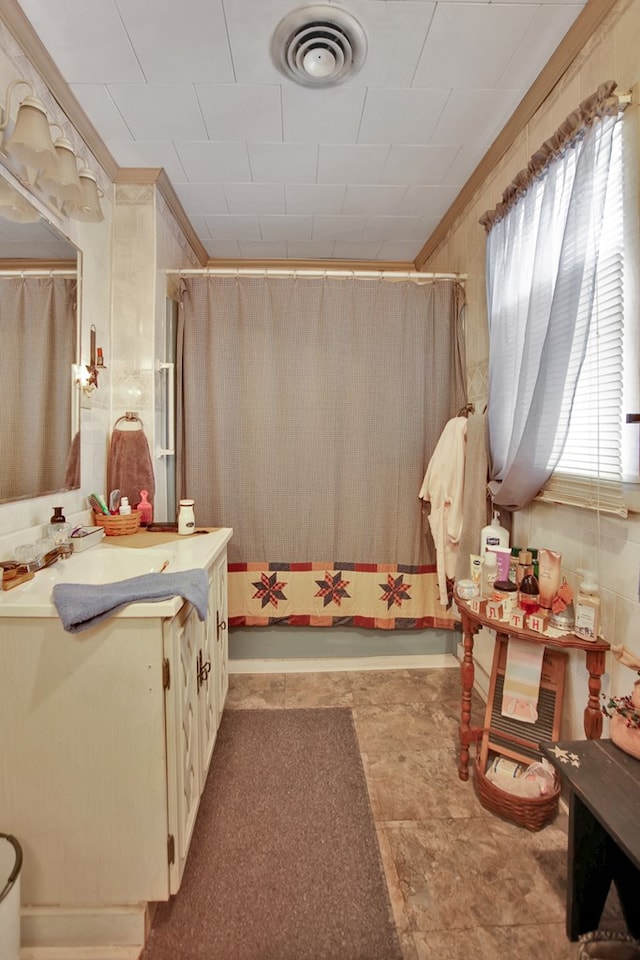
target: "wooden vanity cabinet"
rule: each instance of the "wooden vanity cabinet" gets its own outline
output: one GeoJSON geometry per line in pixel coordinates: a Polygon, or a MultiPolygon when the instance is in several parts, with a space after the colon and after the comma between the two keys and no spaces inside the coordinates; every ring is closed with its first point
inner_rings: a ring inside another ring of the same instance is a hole
{"type": "Polygon", "coordinates": [[[34,957],[49,955],[46,950],[69,948],[76,959],[97,957],[96,948],[120,944],[119,957],[137,957],[149,931],[151,902],[165,900],[179,889],[228,687],[227,650],[226,538],[220,549],[210,555],[208,617],[203,623],[190,603],[184,603],[173,616],[160,616],[164,604],[145,605],[155,611],[145,616],[115,617],[77,636],[66,633],[57,617],[0,617],[0,830],[15,835],[23,847],[24,861],[21,877],[22,943],[34,957]]]}

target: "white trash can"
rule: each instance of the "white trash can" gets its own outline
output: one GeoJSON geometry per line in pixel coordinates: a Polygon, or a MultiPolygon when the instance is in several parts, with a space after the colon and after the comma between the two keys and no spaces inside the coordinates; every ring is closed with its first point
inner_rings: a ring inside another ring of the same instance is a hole
{"type": "Polygon", "coordinates": [[[11,835],[0,833],[0,959],[5,960],[19,960],[20,948],[20,872],[22,865],[22,849],[16,838],[11,835]]]}

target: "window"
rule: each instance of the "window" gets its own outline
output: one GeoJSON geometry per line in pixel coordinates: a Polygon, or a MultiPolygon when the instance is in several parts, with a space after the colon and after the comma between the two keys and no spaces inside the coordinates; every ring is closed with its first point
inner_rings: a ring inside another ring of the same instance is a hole
{"type": "Polygon", "coordinates": [[[504,193],[502,204],[481,219],[487,229],[487,291],[490,343],[489,368],[489,438],[491,454],[490,488],[495,504],[518,510],[535,497],[625,512],[621,481],[625,464],[622,438],[637,442],[629,430],[623,433],[623,409],[638,409],[634,391],[639,378],[634,350],[635,323],[625,330],[623,316],[633,294],[631,265],[637,245],[628,228],[636,222],[635,188],[624,161],[632,139],[613,83],[604,85],[578,108],[536,154],[504,193]]]}

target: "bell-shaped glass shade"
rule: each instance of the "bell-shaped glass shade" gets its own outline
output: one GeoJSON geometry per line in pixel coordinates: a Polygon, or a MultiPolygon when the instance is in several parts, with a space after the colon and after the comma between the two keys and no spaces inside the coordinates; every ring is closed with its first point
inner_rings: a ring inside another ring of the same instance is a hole
{"type": "Polygon", "coordinates": [[[71,144],[67,139],[61,138],[55,141],[55,149],[57,157],[57,162],[54,169],[42,173],[38,180],[38,184],[56,200],[60,202],[69,201],[80,203],[82,199],[82,190],[77,167],[77,160],[71,144]]]}
{"type": "Polygon", "coordinates": [[[5,181],[0,181],[0,217],[10,221],[24,223],[36,222],[41,218],[35,207],[30,204],[21,194],[5,181]]]}
{"type": "Polygon", "coordinates": [[[101,208],[97,183],[95,175],[88,168],[81,168],[78,172],[81,190],[81,198],[79,202],[73,201],[66,201],[63,206],[63,212],[78,221],[99,223],[105,219],[101,208]]]}
{"type": "Polygon", "coordinates": [[[11,158],[26,166],[39,170],[50,170],[56,167],[57,157],[50,131],[46,113],[43,104],[37,97],[27,96],[21,103],[13,130],[3,146],[3,151],[11,158]]]}

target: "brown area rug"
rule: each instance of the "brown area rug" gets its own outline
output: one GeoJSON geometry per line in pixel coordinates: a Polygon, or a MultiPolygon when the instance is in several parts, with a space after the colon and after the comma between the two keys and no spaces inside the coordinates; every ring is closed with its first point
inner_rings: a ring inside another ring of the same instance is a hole
{"type": "Polygon", "coordinates": [[[395,930],[351,710],[344,708],[227,711],[223,717],[196,824],[181,889],[172,900],[158,908],[142,960],[401,960],[402,954],[395,930]]]}

